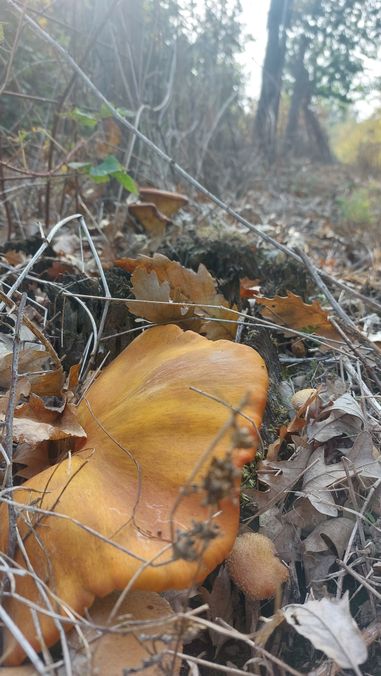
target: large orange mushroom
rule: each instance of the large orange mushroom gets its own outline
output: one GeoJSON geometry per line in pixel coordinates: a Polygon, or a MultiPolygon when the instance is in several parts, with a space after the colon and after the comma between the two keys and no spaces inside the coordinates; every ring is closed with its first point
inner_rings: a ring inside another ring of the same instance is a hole
{"type": "MultiPolygon", "coordinates": [[[[41,645],[32,610],[37,608],[41,634],[47,646],[54,644],[59,638],[57,623],[51,616],[52,609],[66,619],[66,628],[75,614],[83,614],[96,598],[127,587],[159,591],[172,588],[186,588],[200,581],[224,559],[232,548],[238,529],[240,467],[253,457],[258,441],[258,431],[266,401],[268,379],[263,359],[250,347],[222,340],[212,342],[193,332],[169,325],[150,329],[135,340],[103,371],[90,388],[78,409],[79,420],[88,435],[85,446],[57,465],[41,472],[11,493],[18,512],[18,530],[23,543],[16,552],[16,561],[23,574],[14,576],[4,595],[5,609],[33,647],[40,651],[41,645]]],[[[25,656],[23,649],[9,632],[4,630],[4,662],[9,665],[21,664],[25,656]]],[[[4,503],[0,509],[0,550],[6,554],[8,543],[8,507],[4,503]]]]}

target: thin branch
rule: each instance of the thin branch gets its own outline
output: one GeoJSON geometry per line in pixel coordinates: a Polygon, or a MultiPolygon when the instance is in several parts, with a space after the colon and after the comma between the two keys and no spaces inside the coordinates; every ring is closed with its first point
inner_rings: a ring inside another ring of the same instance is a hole
{"type": "MultiPolygon", "coordinates": [[[[245,219],[225,202],[211,192],[201,183],[186,171],[152,141],[129,122],[96,86],[66,50],[51,36],[38,25],[27,13],[25,19],[31,27],[37,33],[58,52],[99,100],[106,105],[114,117],[126,128],[147,146],[150,150],[164,161],[169,164],[172,169],[188,183],[222,209],[238,222],[254,233],[265,242],[281,251],[298,262],[302,262],[301,258],[296,252],[273,238],[257,226],[245,219]]],[[[359,297],[369,306],[381,311],[381,304],[374,300],[366,297],[343,283],[322,271],[321,276],[353,296],[359,297]]],[[[21,10],[14,0],[6,0],[19,14],[21,10]]]]}
{"type": "MultiPolygon", "coordinates": [[[[14,340],[11,370],[11,380],[9,392],[9,397],[5,421],[4,446],[7,459],[4,481],[5,490],[12,490],[13,486],[13,426],[14,414],[16,403],[16,388],[18,376],[18,369],[21,346],[21,338],[20,334],[26,302],[27,296],[24,292],[21,298],[19,306],[17,310],[14,336],[14,340]]],[[[15,506],[11,500],[8,505],[8,556],[13,559],[16,549],[16,520],[17,522],[15,506]]]]}
{"type": "Polygon", "coordinates": [[[23,6],[18,10],[20,15],[19,22],[18,22],[14,39],[10,53],[7,61],[6,70],[3,83],[0,87],[0,96],[2,95],[5,89],[10,77],[14,59],[17,49],[23,26],[25,13],[26,11],[27,2],[25,1],[23,6]]]}
{"type": "Polygon", "coordinates": [[[5,89],[2,93],[3,96],[7,95],[13,97],[20,98],[37,102],[53,104],[57,104],[57,100],[39,96],[32,95],[20,92],[17,92],[6,90],[5,89]]]}
{"type": "Polygon", "coordinates": [[[9,632],[13,635],[16,640],[20,645],[27,656],[39,674],[43,674],[46,672],[46,668],[31,645],[27,640],[18,626],[13,621],[6,611],[5,608],[0,605],[0,618],[9,632]]]}
{"type": "MultiPolygon", "coordinates": [[[[4,206],[7,222],[7,240],[10,240],[12,233],[13,227],[13,223],[11,211],[10,203],[7,197],[5,185],[5,178],[4,173],[3,164],[4,163],[0,162],[0,198],[4,206]]],[[[2,154],[2,138],[0,135],[0,158],[2,154]]]]}
{"type": "Polygon", "coordinates": [[[349,317],[335,298],[321,278],[321,276],[305,252],[300,249],[295,249],[302,260],[315,283],[322,292],[350,334],[359,340],[361,344],[364,344],[380,357],[381,353],[379,349],[375,344],[368,340],[366,336],[361,332],[353,321],[349,317]]]}

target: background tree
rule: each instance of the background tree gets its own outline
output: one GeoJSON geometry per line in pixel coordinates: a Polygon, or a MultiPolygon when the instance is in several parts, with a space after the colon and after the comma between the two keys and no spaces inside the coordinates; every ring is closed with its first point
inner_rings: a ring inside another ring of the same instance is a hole
{"type": "MultiPolygon", "coordinates": [[[[294,0],[285,33],[283,59],[277,59],[279,92],[283,82],[283,88],[290,96],[288,116],[283,146],[285,152],[307,153],[322,161],[331,161],[332,157],[327,138],[316,113],[316,107],[319,101],[325,100],[349,103],[359,83],[359,76],[364,69],[364,57],[375,57],[381,30],[381,4],[380,0],[302,0],[294,0]]],[[[269,16],[269,32],[266,59],[274,41],[274,19],[270,19],[280,0],[272,0],[269,16]]],[[[264,141],[267,155],[272,158],[274,145],[269,134],[264,135],[260,124],[256,132],[264,141]]],[[[272,78],[265,59],[262,92],[271,87],[272,78]]],[[[264,118],[260,96],[256,119],[264,118]]],[[[272,119],[276,121],[272,107],[272,119]]]]}
{"type": "MultiPolygon", "coordinates": [[[[125,111],[139,129],[211,188],[220,190],[240,171],[238,156],[242,143],[244,111],[242,102],[243,82],[242,72],[236,58],[242,48],[239,1],[208,0],[201,5],[170,0],[125,0],[122,4],[112,0],[101,0],[91,3],[69,0],[52,8],[35,0],[29,4],[30,12],[54,38],[64,45],[108,99],[125,111]]],[[[4,76],[8,73],[6,91],[32,92],[41,99],[40,104],[23,96],[18,100],[6,93],[0,101],[4,134],[3,148],[17,163],[21,157],[18,133],[23,134],[25,158],[32,152],[36,167],[48,153],[48,173],[80,142],[81,148],[70,160],[96,159],[97,147],[92,138],[101,126],[106,134],[107,123],[100,120],[96,128],[86,116],[72,118],[76,107],[83,113],[93,115],[95,125],[100,114],[99,104],[89,92],[75,85],[76,79],[48,48],[9,10],[4,27],[2,50],[4,76]],[[21,25],[22,41],[17,35],[21,25]],[[12,144],[9,133],[14,132],[12,144]]],[[[170,168],[151,156],[145,147],[123,129],[119,129],[119,140],[109,150],[139,181],[160,184],[173,180],[170,168]]],[[[58,180],[48,177],[38,201],[48,223],[69,197],[66,183],[55,207],[56,213],[50,213],[51,193],[58,180]]],[[[117,186],[117,200],[121,199],[124,189],[117,186]]]]}
{"type": "Polygon", "coordinates": [[[261,91],[254,122],[254,137],[257,147],[270,159],[274,159],[278,117],[287,42],[287,33],[293,0],[271,0],[270,8],[268,16],[268,38],[263,68],[261,91]]]}
{"type": "Polygon", "coordinates": [[[333,3],[328,0],[309,0],[295,3],[288,66],[293,75],[294,82],[286,132],[285,144],[287,149],[297,146],[297,136],[301,113],[303,114],[306,132],[316,158],[325,161],[330,161],[331,155],[326,136],[322,129],[314,109],[315,101],[327,99],[344,103],[349,103],[359,81],[357,76],[364,70],[363,56],[375,57],[381,25],[381,3],[376,0],[343,0],[333,3]]]}

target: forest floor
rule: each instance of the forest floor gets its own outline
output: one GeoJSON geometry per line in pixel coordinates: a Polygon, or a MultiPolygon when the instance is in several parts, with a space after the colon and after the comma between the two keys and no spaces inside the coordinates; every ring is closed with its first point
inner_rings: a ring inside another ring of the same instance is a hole
{"type": "MultiPolygon", "coordinates": [[[[88,215],[96,211],[89,197],[87,214],[88,239],[80,237],[76,222],[62,226],[44,251],[36,226],[26,223],[1,242],[3,296],[14,285],[14,301],[26,303],[25,315],[35,326],[46,357],[57,355],[62,372],[45,386],[46,374],[16,382],[11,360],[13,323],[5,318],[0,335],[0,371],[4,422],[13,396],[13,407],[25,406],[18,421],[36,420],[36,409],[26,407],[32,391],[40,394],[48,420],[54,407],[57,429],[71,392],[79,390],[95,367],[116,356],[135,337],[142,321],[158,323],[180,320],[167,314],[172,302],[205,304],[205,300],[180,283],[177,268],[166,267],[169,296],[165,312],[146,316],[130,305],[111,302],[103,339],[96,359],[87,356],[95,324],[99,333],[104,315],[104,282],[98,268],[102,264],[111,297],[140,300],[152,289],[150,300],[161,300],[157,287],[134,288],[132,257],[161,254],[195,272],[202,263],[216,281],[218,291],[238,317],[238,341],[256,348],[265,357],[271,378],[271,390],[262,433],[263,449],[244,471],[242,495],[242,530],[252,529],[270,537],[289,571],[289,581],[273,600],[254,601],[233,583],[224,564],[208,577],[201,589],[165,595],[176,613],[184,613],[184,602],[191,613],[207,602],[206,628],[184,632],[182,673],[275,674],[312,674],[321,676],[348,673],[376,675],[381,659],[381,240],[380,235],[381,189],[374,178],[361,178],[339,164],[327,167],[300,162],[265,173],[255,170],[229,204],[258,230],[249,231],[216,205],[198,194],[163,227],[145,228],[123,213],[104,212],[101,220],[88,215]],[[76,301],[86,295],[91,318],[76,301]],[[78,381],[78,363],[83,363],[83,382],[78,381]],[[273,247],[270,238],[286,247],[283,252],[273,247]]],[[[21,484],[58,458],[52,431],[38,436],[26,426],[14,439],[14,485],[21,484]]],[[[23,345],[24,369],[31,370],[41,363],[23,345]]],[[[152,673],[170,673],[169,664],[151,662],[152,673]]],[[[160,275],[154,262],[145,272],[160,275]]],[[[36,342],[29,329],[22,340],[36,342]]],[[[216,326],[225,318],[216,314],[216,326]]]]}

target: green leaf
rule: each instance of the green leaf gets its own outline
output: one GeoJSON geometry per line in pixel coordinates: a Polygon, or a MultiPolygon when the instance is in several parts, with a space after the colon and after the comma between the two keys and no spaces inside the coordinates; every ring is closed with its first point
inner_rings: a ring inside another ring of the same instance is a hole
{"type": "Polygon", "coordinates": [[[18,132],[18,136],[17,136],[19,144],[23,144],[24,142],[27,138],[29,134],[29,132],[25,130],[19,130],[18,132]]]}
{"type": "MultiPolygon", "coordinates": [[[[106,104],[102,104],[98,116],[99,119],[103,119],[108,118],[113,116],[113,111],[106,104]]],[[[131,118],[135,116],[135,113],[132,112],[125,108],[121,107],[117,107],[116,109],[119,114],[124,117],[129,117],[131,118]]]]}
{"type": "Polygon", "coordinates": [[[107,176],[116,172],[123,171],[122,166],[114,155],[108,155],[103,162],[98,165],[90,167],[89,175],[94,178],[107,176]]]}
{"type": "Polygon", "coordinates": [[[98,121],[95,116],[88,113],[86,113],[78,108],[74,108],[74,110],[70,112],[68,116],[83,126],[92,128],[96,126],[98,121]]]}
{"type": "Polygon", "coordinates": [[[91,162],[68,162],[67,165],[70,168],[74,170],[89,170],[91,166],[91,162]]]}
{"type": "Polygon", "coordinates": [[[92,180],[97,184],[108,183],[109,181],[109,177],[108,175],[106,176],[91,176],[92,180]]]}
{"type": "Polygon", "coordinates": [[[3,43],[5,38],[4,33],[4,25],[1,21],[0,23],[0,44],[2,44],[3,43]]]}
{"type": "Polygon", "coordinates": [[[104,119],[112,116],[113,114],[111,110],[107,105],[103,103],[101,106],[100,110],[98,115],[99,119],[104,119]]]}
{"type": "Polygon", "coordinates": [[[111,174],[127,191],[134,194],[138,194],[139,190],[137,185],[130,175],[124,171],[118,171],[111,174]]]}

